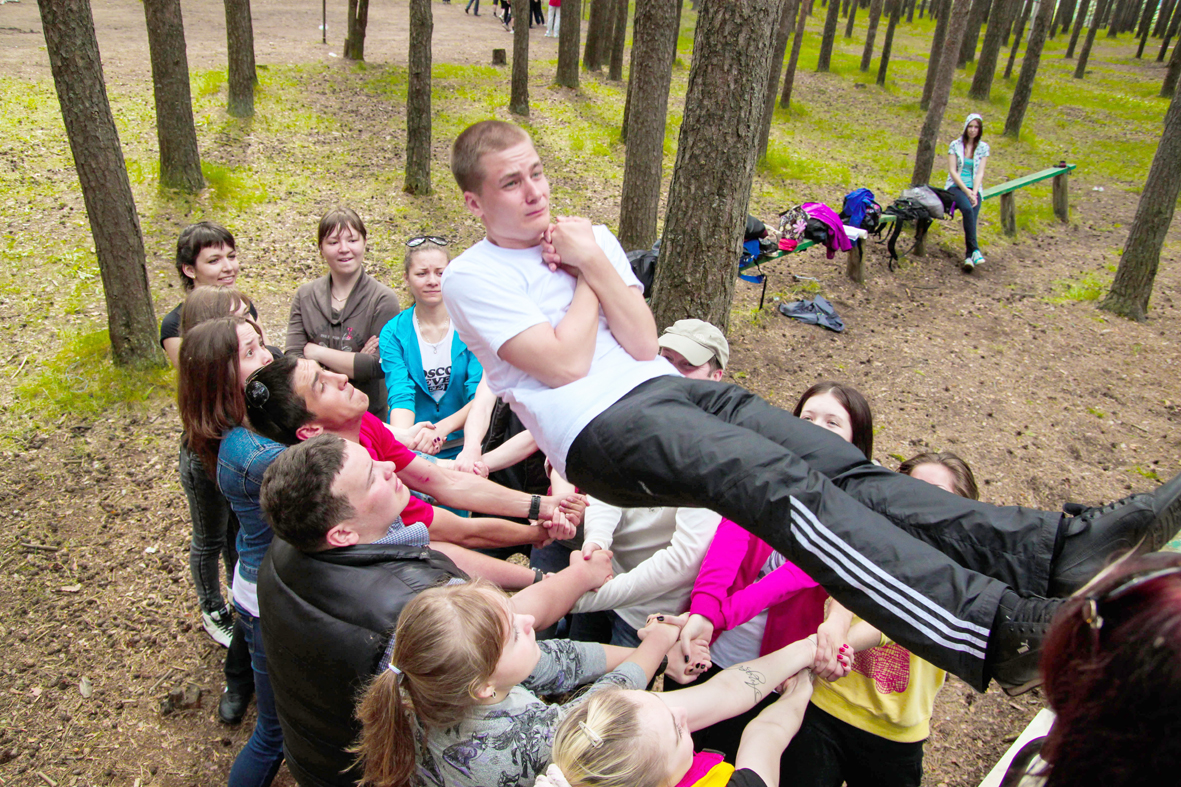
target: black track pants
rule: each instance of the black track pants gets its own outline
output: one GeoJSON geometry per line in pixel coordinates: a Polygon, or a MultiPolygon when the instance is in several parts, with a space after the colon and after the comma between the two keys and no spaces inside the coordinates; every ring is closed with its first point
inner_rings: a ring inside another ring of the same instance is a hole
{"type": "Polygon", "coordinates": [[[645,382],[598,416],[573,441],[566,463],[569,480],[595,496],[618,506],[691,506],[711,509],[745,527],[804,569],[839,601],[916,654],[983,690],[989,681],[984,666],[985,648],[1002,591],[1015,579],[1018,592],[1043,592],[1050,551],[1058,516],[1016,507],[1001,508],[960,498],[931,485],[872,465],[856,448],[830,432],[799,419],[737,386],[668,376],[645,382]]]}

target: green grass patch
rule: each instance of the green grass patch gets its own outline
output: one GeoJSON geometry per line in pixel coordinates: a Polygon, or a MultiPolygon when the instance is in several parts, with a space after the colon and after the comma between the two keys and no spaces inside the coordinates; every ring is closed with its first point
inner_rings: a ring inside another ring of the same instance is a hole
{"type": "Polygon", "coordinates": [[[173,392],[175,375],[168,367],[152,367],[141,369],[118,367],[112,361],[110,341],[106,330],[87,333],[77,332],[66,336],[61,349],[46,362],[27,380],[16,387],[16,401],[12,408],[15,413],[45,424],[66,415],[84,418],[92,417],[119,403],[144,401],[156,393],[173,392]]]}
{"type": "Polygon", "coordinates": [[[1050,303],[1059,305],[1071,302],[1096,301],[1105,293],[1110,286],[1110,281],[1106,280],[1093,272],[1085,271],[1076,279],[1067,279],[1055,281],[1055,286],[1061,290],[1061,294],[1045,299],[1050,303]]]}
{"type": "Polygon", "coordinates": [[[266,187],[247,170],[203,161],[202,170],[207,185],[212,191],[212,200],[215,205],[220,204],[231,207],[235,210],[242,211],[266,201],[268,197],[266,187]]]}

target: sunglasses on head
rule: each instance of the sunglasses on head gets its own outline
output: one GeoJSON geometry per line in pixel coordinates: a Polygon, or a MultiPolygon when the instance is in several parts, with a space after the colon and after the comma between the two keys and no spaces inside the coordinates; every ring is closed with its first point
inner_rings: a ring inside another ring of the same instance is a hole
{"type": "Polygon", "coordinates": [[[1100,632],[1105,622],[1100,612],[1100,605],[1121,599],[1135,589],[1148,583],[1164,577],[1181,574],[1181,566],[1172,566],[1158,569],[1151,569],[1130,575],[1110,589],[1098,595],[1087,595],[1082,610],[1083,619],[1092,630],[1093,637],[1092,648],[1093,652],[1098,650],[1100,632]]]}
{"type": "Polygon", "coordinates": [[[426,242],[430,242],[439,246],[447,246],[449,242],[447,239],[439,236],[427,235],[413,237],[406,241],[406,245],[411,248],[415,248],[426,242]]]}

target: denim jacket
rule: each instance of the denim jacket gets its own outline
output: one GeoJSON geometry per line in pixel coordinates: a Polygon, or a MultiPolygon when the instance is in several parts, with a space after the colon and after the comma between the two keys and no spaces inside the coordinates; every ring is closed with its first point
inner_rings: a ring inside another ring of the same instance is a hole
{"type": "Polygon", "coordinates": [[[227,433],[221,443],[218,459],[217,483],[237,517],[240,525],[236,543],[239,560],[239,571],[243,579],[257,584],[258,571],[273,537],[272,531],[262,514],[259,497],[262,478],[268,467],[286,447],[240,426],[227,433]]]}

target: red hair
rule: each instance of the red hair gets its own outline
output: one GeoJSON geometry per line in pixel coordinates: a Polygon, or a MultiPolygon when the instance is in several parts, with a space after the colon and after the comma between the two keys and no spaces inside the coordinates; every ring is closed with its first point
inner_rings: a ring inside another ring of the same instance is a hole
{"type": "Polygon", "coordinates": [[[1047,638],[1041,661],[1046,697],[1058,717],[1043,746],[1042,756],[1052,767],[1045,786],[1091,784],[1118,787],[1171,781],[1181,769],[1181,553],[1155,553],[1121,561],[1069,601],[1058,615],[1047,638]],[[1146,580],[1150,572],[1178,569],[1146,580]]]}

